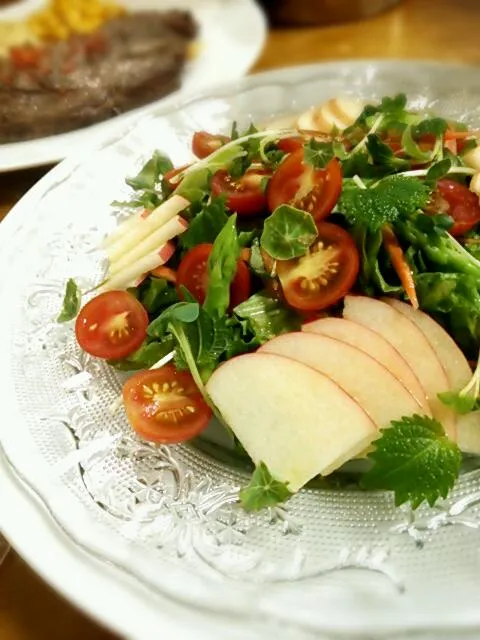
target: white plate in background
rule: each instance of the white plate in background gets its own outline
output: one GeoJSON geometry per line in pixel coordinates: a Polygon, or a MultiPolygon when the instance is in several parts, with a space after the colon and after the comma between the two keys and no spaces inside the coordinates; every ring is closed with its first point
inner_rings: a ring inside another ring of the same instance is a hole
{"type": "MultiPolygon", "coordinates": [[[[266,21],[263,13],[254,0],[118,0],[121,4],[133,11],[152,9],[186,8],[191,10],[200,26],[198,55],[187,64],[180,92],[191,93],[219,83],[235,80],[243,76],[255,62],[262,49],[266,36],[266,21]]],[[[57,162],[84,145],[89,146],[108,135],[117,127],[140,116],[162,102],[176,96],[178,92],[139,108],[91,126],[58,135],[18,142],[0,144],[0,173],[57,162]]],[[[0,10],[0,20],[22,17],[44,4],[43,0],[26,0],[0,10]]]]}

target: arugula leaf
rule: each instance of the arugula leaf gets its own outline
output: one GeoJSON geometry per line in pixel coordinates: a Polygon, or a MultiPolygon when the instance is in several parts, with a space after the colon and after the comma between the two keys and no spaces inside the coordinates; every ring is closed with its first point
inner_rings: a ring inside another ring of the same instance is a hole
{"type": "Polygon", "coordinates": [[[162,309],[178,301],[178,296],[174,285],[162,278],[157,278],[150,275],[135,291],[135,295],[151,315],[156,314],[162,309]]]}
{"type": "Polygon", "coordinates": [[[234,214],[227,221],[222,230],[218,235],[213,245],[208,261],[208,288],[203,308],[210,316],[220,318],[226,313],[230,303],[230,287],[236,273],[238,260],[240,255],[240,246],[236,226],[236,214],[234,214]]]}
{"type": "Polygon", "coordinates": [[[302,322],[301,318],[278,300],[273,298],[264,292],[260,292],[253,295],[234,309],[234,314],[238,317],[247,321],[248,326],[260,344],[262,344],[280,334],[299,330],[301,326],[302,322]]]}
{"type": "Polygon", "coordinates": [[[173,165],[169,158],[161,153],[157,150],[155,150],[152,156],[144,165],[138,174],[134,177],[126,178],[126,183],[135,191],[149,190],[154,189],[162,176],[173,168],[173,165]]]}
{"type": "Polygon", "coordinates": [[[213,243],[216,238],[227,222],[228,217],[225,205],[226,198],[222,196],[212,198],[210,202],[203,205],[202,209],[195,216],[184,233],[180,235],[179,241],[182,248],[186,250],[190,249],[202,243],[213,243]]]}
{"type": "Polygon", "coordinates": [[[129,371],[143,369],[147,369],[151,367],[165,356],[173,351],[175,347],[172,336],[166,336],[163,340],[146,342],[139,347],[134,353],[123,359],[119,360],[111,360],[107,361],[109,365],[118,370],[125,371],[129,371]]]}
{"type": "Polygon", "coordinates": [[[383,142],[379,136],[375,134],[369,134],[367,140],[366,147],[374,164],[383,167],[391,173],[392,172],[403,170],[410,167],[410,162],[405,159],[397,157],[392,150],[389,145],[383,142]]]}
{"type": "Polygon", "coordinates": [[[395,175],[384,178],[373,186],[365,189],[358,187],[353,181],[348,183],[348,187],[344,186],[337,208],[353,223],[364,225],[372,230],[378,229],[386,223],[392,222],[401,216],[408,216],[421,209],[428,203],[430,189],[416,178],[395,175]]]}
{"type": "Polygon", "coordinates": [[[199,318],[200,312],[200,305],[196,302],[179,302],[169,307],[159,316],[150,323],[147,330],[147,334],[153,338],[159,339],[164,337],[169,323],[173,322],[190,323],[194,322],[199,318]]]}
{"type": "Polygon", "coordinates": [[[286,483],[280,482],[274,479],[264,463],[260,462],[257,466],[253,474],[248,486],[240,490],[240,501],[243,507],[247,511],[257,511],[267,507],[272,507],[287,500],[292,494],[288,489],[286,483]]]}
{"type": "Polygon", "coordinates": [[[261,246],[273,259],[286,260],[304,255],[315,240],[318,234],[314,219],[310,214],[289,205],[281,205],[265,220],[260,242],[261,246]]]}
{"type": "Polygon", "coordinates": [[[57,318],[57,322],[61,323],[69,321],[75,318],[80,310],[81,302],[81,292],[78,286],[71,277],[67,282],[61,312],[57,318]]]}
{"type": "Polygon", "coordinates": [[[312,166],[316,169],[323,169],[332,159],[334,155],[333,145],[331,141],[318,141],[313,138],[311,138],[308,142],[304,144],[304,161],[312,166]]]}
{"type": "Polygon", "coordinates": [[[457,445],[446,436],[443,428],[439,422],[426,416],[415,415],[392,422],[390,427],[382,429],[382,436],[374,443],[375,449],[368,457],[374,461],[373,467],[362,476],[361,485],[367,489],[390,490],[395,493],[395,502],[397,506],[409,501],[414,510],[426,500],[431,507],[441,497],[446,498],[459,475],[461,462],[461,454],[457,445]]]}

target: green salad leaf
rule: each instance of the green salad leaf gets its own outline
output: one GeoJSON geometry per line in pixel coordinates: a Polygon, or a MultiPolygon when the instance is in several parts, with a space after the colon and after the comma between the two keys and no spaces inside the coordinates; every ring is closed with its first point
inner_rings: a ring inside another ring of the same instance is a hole
{"type": "Polygon", "coordinates": [[[260,292],[253,295],[234,309],[234,313],[237,317],[246,321],[248,327],[255,337],[260,345],[280,334],[300,330],[302,321],[300,317],[288,308],[277,299],[273,298],[264,292],[260,292]]]}
{"type": "Polygon", "coordinates": [[[318,234],[314,219],[310,214],[289,205],[280,205],[264,222],[263,231],[260,240],[261,247],[274,259],[287,260],[305,255],[308,249],[314,242],[318,234]]]}
{"type": "Polygon", "coordinates": [[[439,422],[426,416],[415,415],[392,422],[390,427],[382,429],[380,438],[374,442],[375,449],[368,457],[374,461],[373,467],[362,476],[361,484],[365,489],[389,490],[394,492],[396,506],[409,502],[414,510],[425,501],[432,507],[439,498],[446,498],[459,475],[461,462],[461,454],[457,445],[446,436],[443,428],[439,422]]]}
{"type": "Polygon", "coordinates": [[[227,222],[228,216],[225,205],[225,196],[214,197],[207,203],[205,203],[190,223],[188,228],[184,233],[180,235],[179,241],[182,248],[188,250],[202,243],[213,243],[227,222]]]}
{"type": "Polygon", "coordinates": [[[57,322],[61,323],[69,321],[75,318],[80,310],[81,302],[81,292],[78,286],[71,277],[67,282],[62,307],[61,312],[57,318],[57,322]]]}
{"type": "Polygon", "coordinates": [[[150,276],[138,287],[129,291],[137,298],[147,310],[150,316],[157,314],[163,309],[178,301],[178,296],[174,285],[163,278],[159,278],[150,276]]]}
{"type": "Polygon", "coordinates": [[[413,130],[415,137],[419,137],[423,135],[432,135],[436,137],[442,137],[448,128],[448,124],[446,120],[442,118],[438,117],[433,117],[431,118],[425,118],[415,125],[413,130]]]}
{"type": "Polygon", "coordinates": [[[447,157],[434,164],[430,166],[425,177],[425,181],[430,185],[434,187],[436,182],[447,175],[452,166],[452,160],[447,157]]]}
{"type": "Polygon", "coordinates": [[[240,490],[240,501],[243,507],[247,511],[257,511],[267,507],[272,507],[287,500],[292,494],[288,489],[286,483],[280,482],[274,479],[267,467],[262,461],[257,466],[247,487],[240,490]]]}
{"type": "Polygon", "coordinates": [[[371,159],[374,164],[384,168],[386,172],[390,173],[404,170],[410,167],[410,162],[403,158],[396,156],[388,144],[382,141],[380,137],[376,134],[369,134],[367,140],[366,147],[371,159]]]}
{"type": "Polygon", "coordinates": [[[221,318],[226,312],[230,304],[230,288],[237,270],[237,265],[241,249],[236,227],[236,213],[229,218],[221,231],[216,238],[211,252],[208,259],[208,288],[203,308],[211,317],[221,318]]]}
{"type": "Polygon", "coordinates": [[[430,191],[428,187],[414,177],[394,176],[388,176],[371,186],[363,189],[353,181],[349,181],[348,186],[344,187],[338,204],[337,209],[346,215],[350,222],[363,225],[372,230],[380,229],[385,223],[395,222],[400,216],[409,216],[425,206],[428,202],[430,191]]]}
{"type": "Polygon", "coordinates": [[[480,402],[475,396],[467,393],[450,391],[448,392],[439,393],[438,396],[442,403],[450,408],[457,413],[461,415],[467,414],[480,408],[480,402]]]}
{"type": "Polygon", "coordinates": [[[145,341],[134,353],[123,359],[119,360],[111,360],[107,361],[109,365],[118,370],[125,371],[130,371],[150,368],[164,357],[173,352],[175,346],[172,336],[166,336],[163,340],[145,341]]]}

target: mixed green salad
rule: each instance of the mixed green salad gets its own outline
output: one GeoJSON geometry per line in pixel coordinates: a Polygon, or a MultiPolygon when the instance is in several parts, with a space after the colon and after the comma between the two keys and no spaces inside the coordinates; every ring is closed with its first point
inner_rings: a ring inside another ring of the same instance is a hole
{"type": "Polygon", "coordinates": [[[197,131],[191,140],[195,159],[188,166],[174,167],[168,157],[157,150],[135,177],[126,179],[133,192],[130,201],[112,203],[131,213],[102,243],[110,264],[107,275],[82,307],[82,294],[73,279],[68,280],[60,322],[75,320],[76,339],[83,350],[120,370],[133,372],[123,386],[123,403],[129,422],[140,437],[159,443],[178,443],[200,437],[214,416],[224,428],[238,456],[254,462],[252,480],[240,493],[243,506],[251,511],[283,501],[313,479],[322,484],[348,461],[362,459],[361,488],[393,490],[397,505],[410,500],[413,507],[447,496],[459,474],[463,452],[480,454],[479,373],[475,368],[480,336],[480,225],[478,134],[459,122],[408,110],[405,94],[364,105],[354,117],[318,130],[249,128],[240,132],[234,122],[229,136],[197,131]]]}

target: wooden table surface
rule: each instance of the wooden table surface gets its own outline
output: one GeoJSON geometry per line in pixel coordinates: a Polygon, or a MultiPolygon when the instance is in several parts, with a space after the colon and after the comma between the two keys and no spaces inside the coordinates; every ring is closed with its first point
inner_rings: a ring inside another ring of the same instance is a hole
{"type": "MultiPolygon", "coordinates": [[[[396,8],[374,18],[365,21],[322,28],[284,28],[271,31],[263,53],[255,66],[254,71],[266,70],[286,64],[293,65],[333,59],[362,57],[381,58],[419,58],[457,62],[480,63],[479,29],[480,25],[480,0],[404,0],[396,8]]],[[[110,634],[91,622],[43,583],[15,553],[11,552],[0,569],[0,640],[105,640],[113,638],[110,634]]],[[[0,221],[17,201],[48,170],[44,168],[17,172],[0,176],[0,221]]]]}

